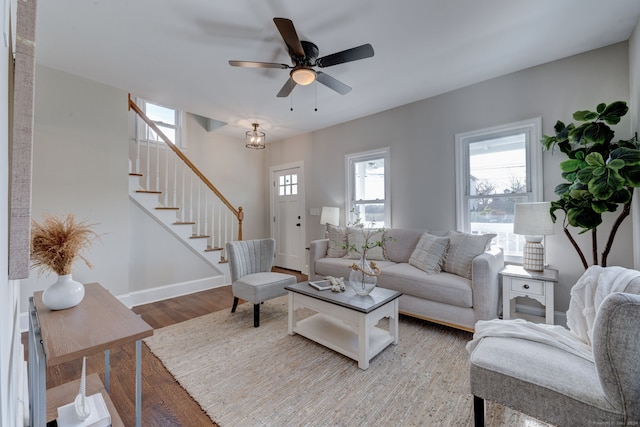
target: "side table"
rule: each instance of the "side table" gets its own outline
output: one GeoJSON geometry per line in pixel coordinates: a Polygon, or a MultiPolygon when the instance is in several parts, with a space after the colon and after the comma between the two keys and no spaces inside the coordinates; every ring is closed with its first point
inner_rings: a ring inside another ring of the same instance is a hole
{"type": "Polygon", "coordinates": [[[58,406],[72,402],[78,391],[79,381],[62,385],[51,389],[46,390],[46,368],[62,363],[78,359],[97,352],[105,351],[105,384],[103,385],[98,375],[87,375],[87,394],[102,393],[112,418],[112,426],[124,426],[117,413],[108,395],[110,391],[110,349],[131,342],[136,342],[135,398],[136,414],[136,426],[141,426],[141,360],[142,354],[141,339],[153,335],[153,329],[136,314],[130,310],[107,290],[97,283],[85,284],[85,296],[81,303],[70,309],[55,311],[48,309],[42,302],[42,291],[37,292],[29,299],[29,388],[31,425],[42,426],[56,418],[58,406]]]}
{"type": "MultiPolygon", "coordinates": [[[[554,285],[558,280],[558,271],[553,269],[546,269],[540,272],[525,270],[522,266],[508,265],[500,272],[502,278],[503,294],[503,319],[507,320],[511,318],[512,314],[516,314],[515,309],[515,299],[518,297],[529,297],[541,303],[545,308],[545,320],[546,324],[554,324],[554,285]]],[[[528,317],[524,314],[518,313],[519,316],[528,317]]]]}

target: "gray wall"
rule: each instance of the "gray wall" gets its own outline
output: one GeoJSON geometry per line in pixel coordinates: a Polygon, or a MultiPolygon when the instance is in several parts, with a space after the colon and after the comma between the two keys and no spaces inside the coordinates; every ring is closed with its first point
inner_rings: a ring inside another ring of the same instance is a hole
{"type": "MultiPolygon", "coordinates": [[[[639,20],[629,41],[630,82],[630,104],[632,109],[631,122],[631,133],[640,131],[640,20],[639,20]]],[[[640,201],[640,189],[636,189],[632,209],[632,215],[635,233],[634,236],[634,269],[640,269],[640,231],[640,201]]]]}
{"type": "MultiPolygon", "coordinates": [[[[543,133],[551,134],[556,120],[570,121],[573,111],[595,107],[598,103],[629,99],[629,75],[628,46],[625,42],[480,83],[438,96],[292,139],[272,144],[268,149],[267,167],[301,160],[305,162],[307,208],[326,206],[340,206],[343,213],[345,186],[344,155],[389,145],[390,151],[392,226],[399,227],[441,229],[455,229],[455,185],[454,136],[459,133],[541,116],[543,121],[543,133]]],[[[569,289],[583,272],[580,261],[562,232],[560,224],[556,224],[556,234],[547,238],[546,245],[550,267],[560,270],[560,284],[556,288],[556,311],[563,311],[568,307],[569,289]]],[[[610,265],[632,266],[631,220],[627,220],[619,230],[610,259],[610,265]]],[[[563,160],[562,155],[544,152],[544,200],[555,200],[553,189],[561,180],[558,164],[563,160]]],[[[307,240],[322,238],[322,228],[318,226],[319,218],[307,214],[307,240]]],[[[628,117],[616,129],[616,136],[622,138],[630,137],[628,117]]]]}

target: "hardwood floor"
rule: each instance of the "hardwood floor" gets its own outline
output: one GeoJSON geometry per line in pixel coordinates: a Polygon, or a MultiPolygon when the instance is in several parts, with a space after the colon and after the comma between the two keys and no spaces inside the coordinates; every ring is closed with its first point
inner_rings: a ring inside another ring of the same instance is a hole
{"type": "MultiPolygon", "coordinates": [[[[201,408],[175,380],[158,359],[143,344],[142,349],[142,426],[215,426],[201,408]]],[[[133,311],[141,316],[151,326],[156,329],[184,321],[216,311],[230,309],[233,301],[231,285],[135,307],[133,311]]],[[[111,398],[125,426],[135,426],[135,343],[111,349],[110,353],[111,377],[111,398]]],[[[81,363],[69,362],[47,369],[47,389],[80,378],[81,363]]],[[[104,382],[104,357],[102,353],[87,357],[87,374],[98,373],[104,382]]],[[[297,275],[299,281],[306,280],[306,276],[296,272],[277,268],[273,270],[297,275]]],[[[27,349],[26,332],[22,336],[22,341],[27,349]]]]}

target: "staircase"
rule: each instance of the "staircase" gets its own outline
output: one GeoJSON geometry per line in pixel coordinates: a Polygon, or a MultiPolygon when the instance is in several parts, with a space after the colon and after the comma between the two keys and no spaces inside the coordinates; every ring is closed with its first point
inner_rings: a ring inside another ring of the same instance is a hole
{"type": "Polygon", "coordinates": [[[233,240],[242,240],[242,222],[244,215],[242,207],[234,208],[229,202],[192,163],[162,132],[129,97],[129,109],[135,112],[136,135],[130,143],[129,196],[131,200],[220,274],[220,284],[231,282],[225,251],[226,242],[233,240]],[[141,138],[140,135],[148,135],[151,129],[152,138],[141,138]]]}

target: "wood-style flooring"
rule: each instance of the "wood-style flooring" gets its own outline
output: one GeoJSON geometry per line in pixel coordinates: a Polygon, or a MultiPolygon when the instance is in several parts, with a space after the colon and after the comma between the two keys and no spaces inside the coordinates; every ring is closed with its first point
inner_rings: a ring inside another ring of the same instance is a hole
{"type": "MultiPolygon", "coordinates": [[[[142,359],[142,426],[215,426],[201,408],[175,380],[158,359],[143,344],[142,359]]],[[[223,287],[134,307],[133,311],[141,316],[152,328],[157,329],[213,312],[232,308],[233,297],[230,285],[223,287]]],[[[111,398],[125,426],[135,426],[135,343],[115,348],[110,350],[111,379],[111,398]]],[[[69,362],[47,369],[47,389],[80,378],[81,363],[69,362]]],[[[104,354],[97,354],[87,357],[87,374],[98,373],[104,382],[104,354]]],[[[306,276],[289,270],[275,269],[274,270],[296,275],[299,281],[306,280],[306,276]]],[[[26,349],[27,345],[26,332],[21,337],[26,349]]]]}

